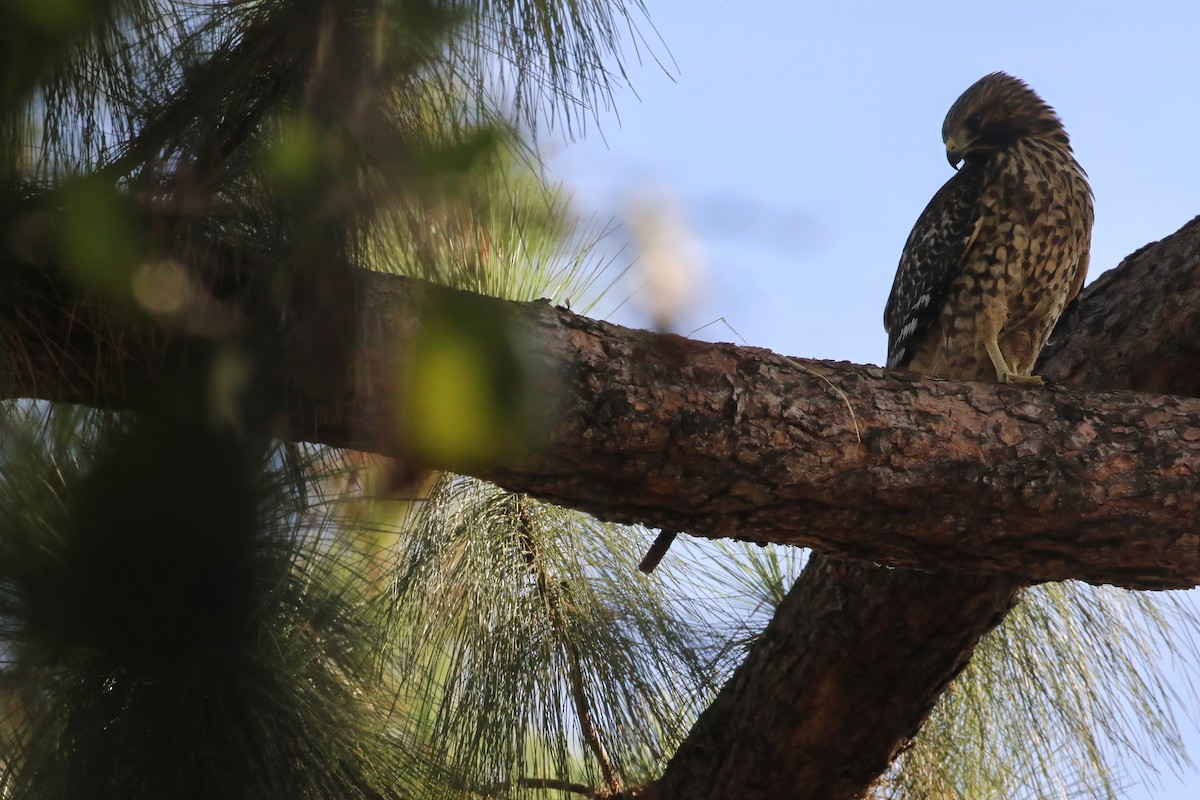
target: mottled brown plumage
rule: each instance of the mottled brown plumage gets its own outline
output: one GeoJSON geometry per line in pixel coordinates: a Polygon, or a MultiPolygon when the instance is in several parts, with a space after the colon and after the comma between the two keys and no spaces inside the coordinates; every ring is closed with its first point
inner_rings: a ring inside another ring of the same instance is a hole
{"type": "Polygon", "coordinates": [[[962,168],[938,191],[918,219],[906,243],[883,318],[889,335],[888,366],[965,380],[1040,383],[1041,379],[1031,374],[1035,361],[1060,315],[1079,291],[1087,271],[1093,214],[1092,194],[1084,171],[1074,159],[1067,134],[1054,110],[1023,82],[999,71],[976,82],[952,105],[941,130],[951,165],[964,161],[962,168]]]}

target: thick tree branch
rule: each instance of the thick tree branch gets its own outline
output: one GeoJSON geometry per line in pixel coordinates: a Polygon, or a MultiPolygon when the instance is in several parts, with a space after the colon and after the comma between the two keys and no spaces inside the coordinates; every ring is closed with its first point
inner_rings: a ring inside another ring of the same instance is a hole
{"type": "Polygon", "coordinates": [[[559,407],[548,449],[522,459],[497,461],[474,470],[503,486],[590,511],[601,517],[715,537],[734,536],[807,546],[835,555],[865,558],[911,568],[943,567],[1024,574],[1033,580],[1077,579],[1142,588],[1182,587],[1200,582],[1200,495],[1200,401],[1166,396],[1019,389],[996,385],[940,381],[849,365],[794,361],[747,348],[657,339],[649,334],[621,331],[545,308],[553,343],[541,356],[557,363],[570,352],[584,355],[570,360],[570,385],[559,407]]]}
{"type": "MultiPolygon", "coordinates": [[[[760,349],[703,343],[616,327],[541,304],[512,304],[461,294],[454,301],[462,315],[507,315],[545,371],[543,444],[535,453],[502,452],[486,463],[436,463],[615,521],[635,522],[712,537],[744,537],[813,547],[827,553],[917,568],[951,568],[1024,575],[1033,581],[1075,579],[1140,588],[1186,587],[1200,583],[1200,496],[1200,401],[1175,397],[1037,389],[942,381],[870,367],[788,359],[760,349]]],[[[279,435],[405,456],[406,450],[393,424],[402,343],[411,340],[427,290],[414,281],[362,271],[351,273],[361,305],[362,335],[347,375],[314,374],[307,346],[283,346],[292,355],[279,370],[289,413],[279,435]]],[[[26,336],[20,364],[10,364],[7,394],[120,405],[142,390],[180,349],[156,345],[134,330],[110,341],[85,336],[103,325],[77,302],[64,312],[59,296],[44,292],[18,307],[26,336]]],[[[1129,289],[1113,278],[1119,298],[1100,288],[1089,292],[1079,319],[1097,319],[1090,305],[1113,303],[1102,318],[1109,329],[1132,330],[1125,309],[1151,310],[1164,282],[1175,288],[1167,330],[1192,331],[1191,339],[1170,347],[1169,371],[1184,373],[1183,359],[1197,352],[1198,278],[1195,224],[1173,237],[1174,269],[1129,289]]],[[[1120,338],[1089,360],[1068,349],[1076,373],[1123,353],[1120,338]]],[[[293,341],[313,341],[301,318],[287,332],[293,341]]],[[[1150,263],[1144,251],[1133,266],[1150,263]]]]}
{"type": "MultiPolygon", "coordinates": [[[[544,450],[522,457],[507,456],[484,465],[443,464],[604,517],[711,536],[740,536],[808,546],[833,554],[885,561],[894,566],[943,567],[1017,573],[1035,580],[1079,579],[1139,588],[1185,587],[1200,583],[1200,527],[1196,523],[1200,461],[1200,402],[1171,397],[1084,393],[940,381],[870,368],[786,359],[762,350],[700,343],[622,329],[535,303],[521,308],[513,316],[550,375],[565,376],[544,450]]],[[[1180,354],[1197,353],[1195,309],[1200,308],[1196,224],[1174,236],[1156,263],[1146,250],[1131,264],[1142,273],[1161,263],[1156,275],[1138,274],[1137,291],[1158,298],[1168,284],[1177,292],[1156,326],[1123,319],[1131,308],[1149,315],[1157,306],[1112,277],[1088,292],[1077,319],[1104,318],[1109,329],[1192,331],[1192,340],[1167,347],[1174,373],[1181,373],[1180,354]],[[1176,299],[1189,286],[1193,303],[1176,299]]],[[[417,317],[403,284],[383,276],[363,275],[366,318],[393,337],[417,317]]],[[[375,421],[393,419],[387,391],[351,395],[359,414],[349,425],[354,446],[378,449],[382,440],[375,421]]],[[[1120,342],[1091,346],[1093,360],[1071,354],[1076,380],[1110,373],[1123,350],[1120,342]]],[[[394,372],[392,355],[377,359],[367,385],[385,388],[394,372]]],[[[361,364],[388,352],[368,334],[361,364]]],[[[343,443],[344,430],[323,438],[328,422],[305,433],[311,438],[343,443]]],[[[493,309],[492,300],[463,299],[493,309]]]]}
{"type": "MultiPolygon", "coordinates": [[[[946,567],[1021,574],[1032,580],[1078,579],[1138,588],[1188,587],[1200,582],[1200,401],[1174,397],[1034,389],[942,381],[850,365],[787,359],[759,349],[705,344],[610,326],[536,303],[519,309],[513,316],[548,373],[563,381],[543,450],[523,457],[507,456],[466,469],[500,484],[613,519],[709,536],[738,536],[808,546],[829,553],[919,568],[946,567]]],[[[1067,336],[1046,374],[1097,387],[1124,357],[1143,365],[1142,380],[1155,375],[1155,388],[1168,386],[1172,375],[1200,375],[1200,224],[1194,223],[1089,289],[1074,318],[1081,337],[1101,318],[1115,339],[1104,345],[1094,330],[1084,347],[1071,347],[1067,336]],[[1187,339],[1164,345],[1153,338],[1153,330],[1174,331],[1187,339]],[[1137,273],[1134,286],[1118,277],[1126,271],[1137,273]],[[1142,359],[1133,346],[1162,356],[1142,359]]],[[[383,276],[365,275],[368,318],[393,333],[416,316],[383,276]]],[[[370,420],[392,419],[386,394],[363,407],[355,431],[370,431],[370,420]]],[[[386,386],[391,360],[383,360],[371,385],[386,386]]],[[[381,352],[368,336],[365,353],[381,352]]]]}

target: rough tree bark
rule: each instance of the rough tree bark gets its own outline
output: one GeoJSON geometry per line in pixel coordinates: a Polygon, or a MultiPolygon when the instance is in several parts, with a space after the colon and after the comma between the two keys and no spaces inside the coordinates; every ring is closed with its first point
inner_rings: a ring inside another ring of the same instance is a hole
{"type": "MultiPolygon", "coordinates": [[[[1021,574],[1032,581],[1075,579],[1138,588],[1182,588],[1200,584],[1200,495],[1200,400],[1170,396],[1025,388],[939,380],[871,367],[790,359],[756,348],[696,342],[608,325],[541,304],[513,304],[459,294],[452,303],[461,315],[505,314],[544,368],[542,448],[499,452],[483,462],[434,464],[614,520],[715,537],[736,537],[807,546],[831,555],[879,561],[897,567],[1021,574]]],[[[407,451],[395,426],[395,390],[404,343],[412,339],[423,292],[415,281],[361,271],[349,272],[361,299],[363,333],[346,380],[311,358],[312,346],[290,345],[278,387],[288,413],[274,421],[277,435],[403,456],[407,451]]],[[[7,394],[107,404],[131,403],[167,363],[187,357],[187,342],[154,339],[151,327],[88,339],[100,326],[79,303],[63,311],[60,294],[41,292],[46,304],[19,302],[22,362],[9,365],[7,394]]],[[[1097,282],[1081,304],[1073,326],[1093,338],[1090,346],[1061,345],[1046,374],[1079,385],[1090,368],[1095,389],[1114,368],[1101,362],[1136,353],[1132,334],[1096,343],[1097,330],[1142,326],[1147,354],[1130,356],[1147,374],[1184,376],[1195,384],[1197,286],[1195,258],[1155,275],[1137,275],[1134,289],[1116,277],[1097,282]],[[1156,329],[1122,314],[1165,312],[1156,329]],[[1176,330],[1183,338],[1162,346],[1152,331],[1176,330]]],[[[1196,239],[1194,224],[1159,247],[1182,257],[1196,239]]],[[[289,333],[303,343],[316,339],[300,317],[289,333]]],[[[1148,250],[1116,274],[1145,270],[1148,250]]]]}
{"type": "MultiPolygon", "coordinates": [[[[954,565],[988,571],[1016,568],[1034,578],[1082,577],[1138,587],[1195,584],[1196,537],[1169,503],[1146,503],[1144,496],[1166,486],[1179,506],[1194,474],[1198,406],[1189,401],[975,386],[818,362],[793,362],[760,350],[698,343],[618,329],[537,304],[507,308],[561,383],[556,406],[569,412],[548,433],[546,450],[501,455],[489,464],[442,464],[623,521],[641,520],[678,530],[815,544],[836,553],[924,566],[954,565]],[[993,502],[987,520],[962,516],[936,530],[945,549],[922,539],[913,493],[931,486],[954,489],[962,503],[993,502]],[[1127,429],[1110,432],[1137,446],[1132,463],[1149,470],[1130,491],[1094,495],[1073,486],[1081,473],[1118,478],[1100,419],[1127,429]],[[1038,534],[1052,552],[1031,556],[1005,539],[1017,533],[1005,524],[1010,511],[1032,526],[1045,514],[1063,516],[1038,534]],[[1103,526],[1105,502],[1129,515],[1085,546],[1073,546],[1065,524],[1074,513],[1103,526]],[[835,504],[871,504],[818,483],[836,478],[895,506],[865,522],[835,504]],[[951,449],[953,457],[908,475],[887,468],[893,458],[951,449]],[[907,510],[908,522],[863,546],[871,529],[834,530],[833,523],[879,525],[907,510]],[[1028,494],[1020,470],[1004,469],[1015,456],[1050,482],[1028,494]],[[1099,448],[1073,462],[1040,443],[1054,430],[1074,453],[1099,448]],[[927,434],[945,415],[960,415],[966,429],[927,434]],[[802,458],[804,451],[818,453],[812,475],[802,458]],[[713,468],[724,470],[724,484],[710,482],[713,468]],[[1162,432],[1142,441],[1135,428],[1162,432]],[[1122,530],[1138,534],[1131,549],[1122,530]],[[721,514],[697,515],[704,506],[721,514]]],[[[725,735],[753,737],[766,760],[745,760],[747,769],[771,762],[772,742],[822,742],[830,710],[872,736],[861,748],[801,750],[791,765],[807,760],[843,797],[861,791],[923,717],[939,691],[1011,600],[1000,578],[955,577],[956,586],[936,580],[942,596],[926,602],[882,603],[868,591],[880,582],[867,566],[819,562],[811,580],[837,575],[842,588],[823,592],[828,604],[788,605],[771,629],[793,630],[792,638],[763,639],[813,648],[832,624],[862,637],[824,650],[824,674],[856,672],[863,692],[780,721],[786,728],[731,726],[725,735]],[[886,607],[895,614],[897,637],[871,639],[891,622],[867,616],[886,607]],[[912,658],[915,651],[937,654],[884,674],[871,667],[912,658]],[[879,689],[913,695],[903,704],[878,704],[879,689]],[[866,602],[845,604],[861,588],[866,602]]],[[[1122,271],[1140,271],[1136,283],[1106,278],[1090,289],[1061,352],[1044,370],[1049,377],[1104,385],[1120,364],[1137,362],[1123,386],[1168,391],[1196,376],[1200,270],[1197,222],[1129,261],[1122,271]],[[1181,338],[1165,345],[1158,334],[1173,332],[1181,338]]],[[[19,258],[6,253],[5,335],[21,337],[22,363],[6,363],[4,394],[110,405],[129,404],[171,359],[187,356],[189,345],[132,329],[97,337],[99,316],[35,267],[36,280],[21,282],[19,258]]],[[[365,324],[349,381],[308,373],[301,348],[282,347],[296,356],[278,369],[288,412],[273,431],[278,435],[404,456],[404,445],[392,426],[397,350],[419,315],[411,281],[354,272],[365,324]]],[[[772,668],[760,668],[788,698],[807,691],[828,700],[839,695],[784,668],[772,668]]],[[[725,784],[732,793],[762,781],[733,765],[725,784]]],[[[736,705],[744,708],[760,681],[753,671],[736,705]]],[[[311,340],[300,318],[284,336],[311,340]]],[[[793,788],[797,773],[775,775],[793,788]]]]}
{"type": "Polygon", "coordinates": [[[1077,579],[1140,588],[1188,587],[1200,582],[1200,495],[1200,401],[1169,396],[1020,389],[990,384],[940,381],[873,368],[786,359],[764,351],[688,342],[626,332],[614,337],[608,325],[559,317],[552,323],[560,339],[543,355],[559,363],[566,352],[577,353],[549,449],[518,459],[507,458],[473,468],[476,473],[511,489],[587,510],[601,517],[715,537],[737,537],[808,546],[832,555],[873,559],[898,567],[959,569],[1019,573],[1033,580],[1077,579]]]}

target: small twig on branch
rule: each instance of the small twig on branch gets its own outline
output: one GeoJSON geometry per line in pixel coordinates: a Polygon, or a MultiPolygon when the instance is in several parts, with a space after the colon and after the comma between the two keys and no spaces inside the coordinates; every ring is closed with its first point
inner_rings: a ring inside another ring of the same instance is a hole
{"type": "Polygon", "coordinates": [[[679,532],[671,530],[662,530],[656,538],[637,568],[646,575],[651,574],[666,554],[679,532]]]}

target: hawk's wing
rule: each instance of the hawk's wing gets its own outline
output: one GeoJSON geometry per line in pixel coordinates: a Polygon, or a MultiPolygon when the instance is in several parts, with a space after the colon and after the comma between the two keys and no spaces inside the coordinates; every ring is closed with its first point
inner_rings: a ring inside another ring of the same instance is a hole
{"type": "Polygon", "coordinates": [[[916,222],[905,245],[891,292],[884,311],[884,326],[889,335],[887,368],[902,368],[908,365],[921,338],[940,314],[951,279],[958,271],[978,231],[982,215],[983,169],[976,165],[964,165],[933,197],[916,222]]]}

